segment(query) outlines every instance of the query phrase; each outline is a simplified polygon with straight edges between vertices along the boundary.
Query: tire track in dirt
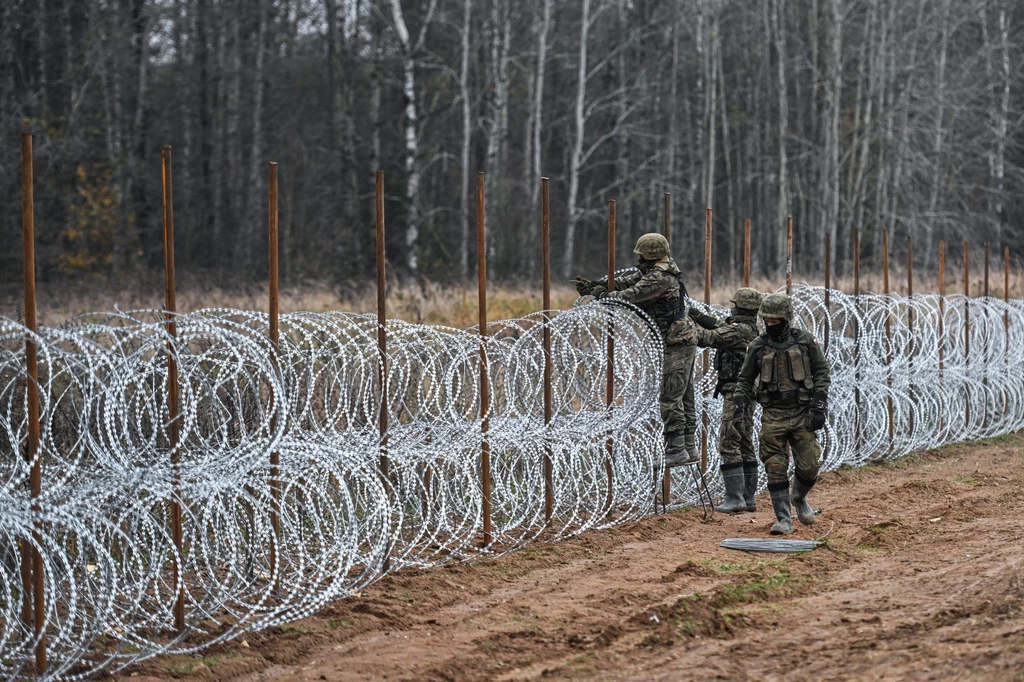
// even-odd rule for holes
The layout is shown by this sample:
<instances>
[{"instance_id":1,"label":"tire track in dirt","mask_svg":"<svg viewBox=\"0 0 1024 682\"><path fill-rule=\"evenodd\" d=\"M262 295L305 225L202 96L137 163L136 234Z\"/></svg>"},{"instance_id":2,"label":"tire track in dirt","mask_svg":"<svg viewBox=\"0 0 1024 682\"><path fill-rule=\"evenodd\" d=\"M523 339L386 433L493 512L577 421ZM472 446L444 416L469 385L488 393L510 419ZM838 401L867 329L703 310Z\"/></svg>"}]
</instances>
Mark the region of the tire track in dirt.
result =
<instances>
[{"instance_id":1,"label":"tire track in dirt","mask_svg":"<svg viewBox=\"0 0 1024 682\"><path fill-rule=\"evenodd\" d=\"M843 470L825 475L811 497L824 511L817 526L799 529L794 537L811 538L835 524L827 546L805 555L750 555L718 548L724 537L765 537L771 521L770 501L760 498L759 512L701 523L699 511L675 512L552 545L538 545L508 557L424 571L402 571L311 618L218 647L200 659L161 656L119 677L137 680L177 678L285 682L304 680L463 680L898 679L1024 679L1024 496L1024 436L1015 436L908 457L898 463Z\"/></svg>"}]
</instances>

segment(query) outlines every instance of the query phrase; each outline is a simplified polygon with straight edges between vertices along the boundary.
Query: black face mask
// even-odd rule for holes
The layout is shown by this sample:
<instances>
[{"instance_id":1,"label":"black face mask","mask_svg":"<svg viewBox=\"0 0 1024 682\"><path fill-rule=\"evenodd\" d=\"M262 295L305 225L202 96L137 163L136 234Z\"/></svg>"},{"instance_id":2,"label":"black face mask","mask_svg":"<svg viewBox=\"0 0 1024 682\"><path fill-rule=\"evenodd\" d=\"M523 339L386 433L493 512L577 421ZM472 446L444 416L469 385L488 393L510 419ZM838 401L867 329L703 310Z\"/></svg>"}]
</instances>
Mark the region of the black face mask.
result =
<instances>
[{"instance_id":1,"label":"black face mask","mask_svg":"<svg viewBox=\"0 0 1024 682\"><path fill-rule=\"evenodd\" d=\"M781 340L789 332L790 326L788 322L784 320L774 325L765 325L768 334L770 338L776 341Z\"/></svg>"},{"instance_id":2,"label":"black face mask","mask_svg":"<svg viewBox=\"0 0 1024 682\"><path fill-rule=\"evenodd\" d=\"M638 264L637 266L641 273L647 274L654 266L658 261L654 260L647 260L642 257L638 257Z\"/></svg>"}]
</instances>

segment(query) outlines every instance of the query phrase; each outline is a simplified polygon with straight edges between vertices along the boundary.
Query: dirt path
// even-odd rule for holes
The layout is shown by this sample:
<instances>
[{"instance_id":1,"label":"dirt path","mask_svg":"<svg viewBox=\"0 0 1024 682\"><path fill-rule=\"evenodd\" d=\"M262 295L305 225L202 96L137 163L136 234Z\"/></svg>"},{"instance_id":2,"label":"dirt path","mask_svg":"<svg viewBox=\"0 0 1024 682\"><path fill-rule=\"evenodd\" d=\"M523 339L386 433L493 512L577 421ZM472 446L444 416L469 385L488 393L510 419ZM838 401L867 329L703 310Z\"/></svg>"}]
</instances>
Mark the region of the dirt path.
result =
<instances>
[{"instance_id":1,"label":"dirt path","mask_svg":"<svg viewBox=\"0 0 1024 682\"><path fill-rule=\"evenodd\" d=\"M825 475L811 498L824 511L814 531L801 527L793 537L811 538L832 528L828 546L806 555L751 555L719 548L723 537L765 537L772 515L767 497L759 498L759 512L701 523L698 510L672 513L553 545L541 545L499 560L393 575L311 619L247 637L209 652L203 660L174 657L157 658L120 677L140 681L173 677L261 682L388 680L864 680L1024 680L1024 435L908 457L898 462Z\"/></svg>"}]
</instances>

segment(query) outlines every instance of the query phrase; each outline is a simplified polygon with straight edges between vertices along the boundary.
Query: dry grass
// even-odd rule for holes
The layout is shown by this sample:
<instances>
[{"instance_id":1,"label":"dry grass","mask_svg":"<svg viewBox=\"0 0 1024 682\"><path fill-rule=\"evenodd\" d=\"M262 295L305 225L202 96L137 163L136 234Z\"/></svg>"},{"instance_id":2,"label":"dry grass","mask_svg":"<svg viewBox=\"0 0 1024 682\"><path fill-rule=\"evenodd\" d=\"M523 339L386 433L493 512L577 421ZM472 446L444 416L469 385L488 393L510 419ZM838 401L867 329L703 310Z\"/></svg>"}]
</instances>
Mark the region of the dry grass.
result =
<instances>
[{"instance_id":1,"label":"dry grass","mask_svg":"<svg viewBox=\"0 0 1024 682\"><path fill-rule=\"evenodd\" d=\"M130 287L88 282L62 283L41 282L38 288L39 323L52 326L81 313L112 310L116 306L123 310L163 307L163 290L160 281L149 281ZM477 323L477 293L475 287L426 283L391 286L388 299L388 317L415 322L449 325L461 329ZM306 311L340 311L370 313L376 311L376 292L372 284L341 288L319 283L282 289L281 294L281 312ZM179 312L187 312L206 307L220 307L267 311L267 291L261 288L225 289L204 286L201 281L184 280L179 286L177 300ZM488 319L493 320L516 318L541 309L541 288L522 285L494 285L488 291ZM0 292L0 315L17 319L24 318L21 288L13 287ZM557 309L570 307L577 298L573 288L560 283L552 291L552 306ZM711 302L723 306L741 282L714 281ZM861 292L882 292L883 281L879 272L862 273ZM962 293L962 272L949 267L946 277L946 292ZM761 278L753 280L750 284L761 291L774 291L785 285L784 278ZM915 277L915 293L935 292L938 288L936 276ZM1012 272L1010 279L1010 297L1024 297L1024 273ZM905 273L894 271L890 277L891 291L902 294L907 292ZM990 295L1003 297L1003 274L992 272ZM690 295L697 300L704 300L700 277L691 276ZM971 293L976 296L983 292L983 275L972 272ZM848 293L853 293L853 278L843 278L832 282L833 287ZM822 286L821 278L804 280L796 273L794 280Z\"/></svg>"}]
</instances>

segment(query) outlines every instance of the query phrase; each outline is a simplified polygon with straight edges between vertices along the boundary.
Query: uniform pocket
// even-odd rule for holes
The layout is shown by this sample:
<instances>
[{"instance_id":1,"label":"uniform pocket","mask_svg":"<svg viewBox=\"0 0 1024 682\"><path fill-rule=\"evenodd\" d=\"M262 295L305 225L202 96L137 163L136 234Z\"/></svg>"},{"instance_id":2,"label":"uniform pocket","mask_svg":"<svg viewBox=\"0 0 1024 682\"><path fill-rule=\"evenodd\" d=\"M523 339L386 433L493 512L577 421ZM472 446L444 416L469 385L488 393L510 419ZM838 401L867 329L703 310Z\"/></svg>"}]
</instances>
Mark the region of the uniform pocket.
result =
<instances>
[{"instance_id":1,"label":"uniform pocket","mask_svg":"<svg viewBox=\"0 0 1024 682\"><path fill-rule=\"evenodd\" d=\"M759 377L761 386L767 387L775 383L775 352L771 349L766 349L761 358L761 369Z\"/></svg>"},{"instance_id":2,"label":"uniform pocket","mask_svg":"<svg viewBox=\"0 0 1024 682\"><path fill-rule=\"evenodd\" d=\"M789 347L786 352L790 371L790 376L796 383L800 384L804 382L808 374L806 370L803 357L804 355L800 346L796 345Z\"/></svg>"}]
</instances>

